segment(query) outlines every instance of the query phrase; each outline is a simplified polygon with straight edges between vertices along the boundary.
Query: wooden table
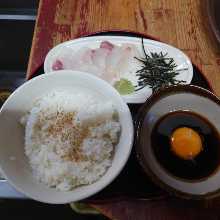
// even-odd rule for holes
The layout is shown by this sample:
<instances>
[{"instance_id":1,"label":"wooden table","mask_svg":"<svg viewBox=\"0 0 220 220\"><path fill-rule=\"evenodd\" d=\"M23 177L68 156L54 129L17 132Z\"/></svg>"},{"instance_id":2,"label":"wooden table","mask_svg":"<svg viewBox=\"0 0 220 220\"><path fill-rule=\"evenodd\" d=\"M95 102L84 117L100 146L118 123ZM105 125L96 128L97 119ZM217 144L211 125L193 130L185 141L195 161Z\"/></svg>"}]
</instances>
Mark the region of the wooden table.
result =
<instances>
[{"instance_id":1,"label":"wooden table","mask_svg":"<svg viewBox=\"0 0 220 220\"><path fill-rule=\"evenodd\" d=\"M184 51L203 72L210 82L216 94L220 96L220 49L211 31L210 31L205 9L205 0L41 0L39 5L38 16L32 46L27 75L29 79L33 74L42 64L47 53L52 47L61 42L67 40L91 33L106 30L125 30L149 34ZM109 217L117 219L192 219L196 218L203 219L215 219L220 216L218 209L219 202L211 202L201 205L197 202L193 203L177 200L173 197L158 201L130 201L110 202L102 204L92 204Z\"/></svg>"}]
</instances>

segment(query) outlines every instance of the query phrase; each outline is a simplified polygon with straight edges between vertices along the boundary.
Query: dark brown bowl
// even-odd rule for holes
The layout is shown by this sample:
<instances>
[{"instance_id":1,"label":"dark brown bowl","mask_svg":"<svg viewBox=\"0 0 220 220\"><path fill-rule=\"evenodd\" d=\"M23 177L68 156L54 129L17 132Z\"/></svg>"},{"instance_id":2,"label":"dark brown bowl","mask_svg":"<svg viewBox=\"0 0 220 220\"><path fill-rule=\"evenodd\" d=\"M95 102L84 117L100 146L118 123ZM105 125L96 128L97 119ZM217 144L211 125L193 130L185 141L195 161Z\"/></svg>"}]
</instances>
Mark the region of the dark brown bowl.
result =
<instances>
[{"instance_id":1,"label":"dark brown bowl","mask_svg":"<svg viewBox=\"0 0 220 220\"><path fill-rule=\"evenodd\" d=\"M135 139L136 152L138 160L144 171L152 180L156 184L167 191L179 197L190 199L209 199L220 195L220 170L218 169L216 173L203 180L196 182L192 182L181 179L169 174L160 164L155 157L152 151L151 140L151 133L156 122L162 117L168 113L174 111L191 111L207 118L215 127L220 132L220 101L217 96L207 90L196 86L188 85L182 85L180 86L174 86L160 90L161 91L155 93L146 101L141 109L140 109L135 125L136 134Z\"/></svg>"}]
</instances>

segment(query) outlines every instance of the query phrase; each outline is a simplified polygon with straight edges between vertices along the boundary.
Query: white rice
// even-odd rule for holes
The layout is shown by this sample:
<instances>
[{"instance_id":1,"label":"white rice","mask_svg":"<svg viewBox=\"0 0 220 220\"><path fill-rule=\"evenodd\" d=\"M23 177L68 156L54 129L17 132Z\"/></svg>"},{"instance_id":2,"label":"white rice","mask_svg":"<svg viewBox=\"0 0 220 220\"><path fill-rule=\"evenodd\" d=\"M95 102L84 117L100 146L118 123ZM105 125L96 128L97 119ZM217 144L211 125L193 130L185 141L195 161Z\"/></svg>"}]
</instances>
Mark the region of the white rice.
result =
<instances>
[{"instance_id":1,"label":"white rice","mask_svg":"<svg viewBox=\"0 0 220 220\"><path fill-rule=\"evenodd\" d=\"M54 187L59 190L66 191L71 190L78 186L83 185L90 184L100 179L111 165L115 146L117 143L120 130L120 124L116 116L114 107L111 102L100 100L93 94L84 93L80 92L72 94L62 91L54 91L47 94L38 100L28 114L22 117L21 121L25 126L25 152L28 158L34 174L37 180L45 184L50 187Z\"/></svg>"}]
</instances>

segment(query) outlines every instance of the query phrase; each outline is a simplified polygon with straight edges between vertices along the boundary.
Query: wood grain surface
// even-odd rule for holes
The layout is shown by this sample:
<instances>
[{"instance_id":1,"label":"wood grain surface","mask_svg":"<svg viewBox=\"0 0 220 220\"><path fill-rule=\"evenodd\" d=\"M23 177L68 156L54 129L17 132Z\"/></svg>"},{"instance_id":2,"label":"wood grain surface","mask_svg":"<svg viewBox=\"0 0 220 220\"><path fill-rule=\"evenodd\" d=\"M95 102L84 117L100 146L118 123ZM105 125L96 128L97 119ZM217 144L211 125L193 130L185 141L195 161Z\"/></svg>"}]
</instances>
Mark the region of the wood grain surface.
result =
<instances>
[{"instance_id":1,"label":"wood grain surface","mask_svg":"<svg viewBox=\"0 0 220 220\"><path fill-rule=\"evenodd\" d=\"M220 96L220 49L211 31L207 20L206 11L206 0L40 0L38 15L29 63L27 77L29 78L43 62L47 53L52 47L61 42L87 34L104 30L126 30L150 34L165 42L177 47L184 51L200 68L208 78L214 88L215 93Z\"/></svg>"},{"instance_id":2,"label":"wood grain surface","mask_svg":"<svg viewBox=\"0 0 220 220\"><path fill-rule=\"evenodd\" d=\"M137 200L133 200L120 201L112 203L113 202L108 202L100 204L92 204L93 208L94 207L111 219L124 220L215 220L220 219L220 213L219 209L220 203L216 202L211 204L207 203L204 207L204 203L198 202L194 202L185 200L181 200L170 197L165 198L167 199L157 200L151 200L147 201Z\"/></svg>"},{"instance_id":3,"label":"wood grain surface","mask_svg":"<svg viewBox=\"0 0 220 220\"><path fill-rule=\"evenodd\" d=\"M106 30L125 30L149 34L184 51L203 72L210 82L216 94L220 96L220 49L209 27L206 14L206 0L41 0L39 6L38 15L29 62L27 76L29 79L42 64L47 53L51 48L61 42L79 37L83 35ZM91 204L100 210L110 218L119 219L132 219L136 220L143 219L220 219L219 201L213 201L206 203L191 202L178 200L171 198L157 201L129 201L111 202L100 204Z\"/></svg>"}]
</instances>

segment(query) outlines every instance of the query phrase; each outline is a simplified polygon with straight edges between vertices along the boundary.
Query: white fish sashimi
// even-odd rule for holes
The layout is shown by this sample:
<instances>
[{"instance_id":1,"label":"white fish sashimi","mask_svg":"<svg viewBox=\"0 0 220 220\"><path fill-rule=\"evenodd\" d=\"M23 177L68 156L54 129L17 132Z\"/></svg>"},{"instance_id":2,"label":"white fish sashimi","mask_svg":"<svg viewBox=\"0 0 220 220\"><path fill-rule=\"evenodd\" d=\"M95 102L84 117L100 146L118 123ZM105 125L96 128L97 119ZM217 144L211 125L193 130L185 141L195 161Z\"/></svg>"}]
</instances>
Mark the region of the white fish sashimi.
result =
<instances>
[{"instance_id":1,"label":"white fish sashimi","mask_svg":"<svg viewBox=\"0 0 220 220\"><path fill-rule=\"evenodd\" d=\"M53 64L52 69L55 70L66 69L71 70L75 70L79 71L88 72L94 74L98 76L102 75L102 71L98 67L93 64L92 55L93 53L91 49L86 47L84 47L80 49L76 52L70 48L68 47L66 47L58 56L56 60Z\"/></svg>"},{"instance_id":2,"label":"white fish sashimi","mask_svg":"<svg viewBox=\"0 0 220 220\"><path fill-rule=\"evenodd\" d=\"M72 49L68 47L64 47L66 48L62 50L57 57L55 62L53 63L59 63L57 61L61 62L62 64L63 69L74 69L74 70L78 68L83 64L88 64L92 65L91 53L92 53L90 48L84 47L79 50L76 52ZM52 66L53 70L54 70L54 65Z\"/></svg>"},{"instance_id":3,"label":"white fish sashimi","mask_svg":"<svg viewBox=\"0 0 220 220\"><path fill-rule=\"evenodd\" d=\"M110 52L109 51L108 49L103 48L99 48L95 50L92 50L92 56L91 54L93 64L98 67L99 67L104 70L106 66L106 58Z\"/></svg>"},{"instance_id":4,"label":"white fish sashimi","mask_svg":"<svg viewBox=\"0 0 220 220\"><path fill-rule=\"evenodd\" d=\"M83 47L77 51L75 51L67 46L57 57L55 61L52 66L53 70L65 69L76 70L91 73L107 81L112 85L123 77L128 79L132 81L136 81L135 76L136 69L139 63L134 57L141 57L137 49L134 45L130 44L124 44L121 46L117 46L107 41L102 41L99 48L95 49L91 49L87 47Z\"/></svg>"},{"instance_id":5,"label":"white fish sashimi","mask_svg":"<svg viewBox=\"0 0 220 220\"><path fill-rule=\"evenodd\" d=\"M102 48L106 49L110 51L112 51L112 50L115 46L115 45L107 41L102 41L100 45L100 48Z\"/></svg>"},{"instance_id":6,"label":"white fish sashimi","mask_svg":"<svg viewBox=\"0 0 220 220\"><path fill-rule=\"evenodd\" d=\"M137 49L134 45L128 44L124 44L121 46L114 47L114 48L107 58L106 72L109 77L112 75L113 81L121 80L119 79L122 78L127 78L128 75L132 74L132 81L137 81L135 71L136 73L136 71L140 65L136 59L134 58L136 57L140 57L139 53Z\"/></svg>"},{"instance_id":7,"label":"white fish sashimi","mask_svg":"<svg viewBox=\"0 0 220 220\"><path fill-rule=\"evenodd\" d=\"M139 65L138 64L138 61L134 58L136 57L140 57L140 55L137 49L134 45L128 44L124 44L121 48L123 52L123 55L119 61L118 66L119 69L117 70L121 73L119 74L125 74L123 73L127 72L132 69L133 64L137 64L135 66Z\"/></svg>"},{"instance_id":8,"label":"white fish sashimi","mask_svg":"<svg viewBox=\"0 0 220 220\"><path fill-rule=\"evenodd\" d=\"M69 54L70 57L67 62L63 56L63 58L62 60L64 64L64 67L70 69L76 70L77 69L83 65L87 64L88 65L92 65L91 53L92 53L90 48L84 47L75 52L72 49L72 54Z\"/></svg>"},{"instance_id":9,"label":"white fish sashimi","mask_svg":"<svg viewBox=\"0 0 220 220\"><path fill-rule=\"evenodd\" d=\"M141 56L138 50L134 45L129 44L125 44L121 47L123 48L125 52L125 56L120 62L118 66L119 66L119 68L118 70L121 78L125 78L132 82L133 82L134 85L137 85L137 81L138 81L136 74L136 72L139 68L140 70L140 61L139 61L135 58L140 58Z\"/></svg>"},{"instance_id":10,"label":"white fish sashimi","mask_svg":"<svg viewBox=\"0 0 220 220\"><path fill-rule=\"evenodd\" d=\"M71 64L74 60L74 51L70 48L68 47L64 47L57 56L55 61L53 62L52 66L52 70L56 70L67 69L70 63Z\"/></svg>"},{"instance_id":11,"label":"white fish sashimi","mask_svg":"<svg viewBox=\"0 0 220 220\"><path fill-rule=\"evenodd\" d=\"M114 84L115 81L120 80L121 76L121 69L123 69L123 66L127 65L130 54L131 55L129 47L117 46L115 46L112 50L110 54L108 55L106 63L106 71L105 76L106 74L106 79L108 82L111 78L111 84Z\"/></svg>"}]
</instances>

